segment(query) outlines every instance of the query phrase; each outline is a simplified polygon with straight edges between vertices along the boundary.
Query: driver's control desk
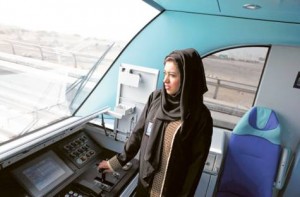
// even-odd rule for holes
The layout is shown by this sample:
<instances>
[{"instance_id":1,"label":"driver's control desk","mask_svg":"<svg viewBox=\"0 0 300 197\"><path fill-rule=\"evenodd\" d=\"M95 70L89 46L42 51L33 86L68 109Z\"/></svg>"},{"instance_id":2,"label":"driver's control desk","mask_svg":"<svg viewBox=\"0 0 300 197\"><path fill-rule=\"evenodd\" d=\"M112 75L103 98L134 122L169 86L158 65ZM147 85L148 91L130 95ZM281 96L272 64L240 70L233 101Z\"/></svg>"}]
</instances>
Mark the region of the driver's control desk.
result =
<instances>
[{"instance_id":1,"label":"driver's control desk","mask_svg":"<svg viewBox=\"0 0 300 197\"><path fill-rule=\"evenodd\" d=\"M8 168L0 171L0 180L5 180L1 185L0 196L53 196L62 197L75 196L79 197L98 196L119 196L122 192L137 174L138 165L138 161L134 159L129 164L129 168L124 168L112 173L107 173L99 172L97 167L100 162L115 155L116 153L105 149L101 147L96 143L82 130L36 153L31 156L20 161Z\"/></svg>"}]
</instances>

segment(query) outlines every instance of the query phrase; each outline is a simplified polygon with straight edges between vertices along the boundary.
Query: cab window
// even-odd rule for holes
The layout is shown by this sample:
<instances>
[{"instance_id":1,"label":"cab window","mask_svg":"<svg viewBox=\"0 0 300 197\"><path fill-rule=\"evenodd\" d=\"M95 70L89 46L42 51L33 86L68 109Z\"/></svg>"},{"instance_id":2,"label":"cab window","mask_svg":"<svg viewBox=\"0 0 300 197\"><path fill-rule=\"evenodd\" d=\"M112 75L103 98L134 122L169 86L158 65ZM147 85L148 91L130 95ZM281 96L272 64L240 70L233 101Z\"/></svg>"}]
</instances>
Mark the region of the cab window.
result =
<instances>
[{"instance_id":1,"label":"cab window","mask_svg":"<svg viewBox=\"0 0 300 197\"><path fill-rule=\"evenodd\" d=\"M225 50L215 53L203 58L203 62L209 91L204 96L204 101L205 103L211 111L214 121L215 126L232 129L238 121L245 113L248 110L252 107L254 102L256 93L258 89L269 48L267 47L242 47Z\"/></svg>"}]
</instances>

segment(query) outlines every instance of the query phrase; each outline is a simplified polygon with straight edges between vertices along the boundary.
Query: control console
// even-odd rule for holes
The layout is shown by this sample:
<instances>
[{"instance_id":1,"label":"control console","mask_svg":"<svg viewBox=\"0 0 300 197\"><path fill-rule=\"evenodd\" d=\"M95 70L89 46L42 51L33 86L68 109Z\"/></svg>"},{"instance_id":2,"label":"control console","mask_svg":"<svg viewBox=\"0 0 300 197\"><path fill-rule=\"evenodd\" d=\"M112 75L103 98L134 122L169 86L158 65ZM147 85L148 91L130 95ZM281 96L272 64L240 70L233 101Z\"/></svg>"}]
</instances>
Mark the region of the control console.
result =
<instances>
[{"instance_id":1,"label":"control console","mask_svg":"<svg viewBox=\"0 0 300 197\"><path fill-rule=\"evenodd\" d=\"M80 176L72 182L72 184L67 187L64 191L60 192L59 197L66 196L73 196L73 194L84 197L93 196L109 197L116 196L120 196L120 193L133 178L136 175L138 167L138 161L133 159L132 164L132 169L125 170L123 169L113 172L106 173L98 170L97 163L93 166L92 166Z\"/></svg>"},{"instance_id":2,"label":"control console","mask_svg":"<svg viewBox=\"0 0 300 197\"><path fill-rule=\"evenodd\" d=\"M120 194L127 186L137 174L138 168L138 161L135 159L128 163L124 168L112 173L98 172L98 163L105 159L112 157L116 153L101 147L83 130L76 133L56 143L17 163L9 169L3 171L0 175L2 181L4 176L9 178L3 185L4 188L9 188L12 184L15 190L5 191L0 191L0 196L54 196L58 197L67 196L79 196L83 197L94 196L120 196Z\"/></svg>"},{"instance_id":3,"label":"control console","mask_svg":"<svg viewBox=\"0 0 300 197\"><path fill-rule=\"evenodd\" d=\"M64 155L66 157L71 161L79 168L83 166L88 162L95 158L97 154L99 154L101 151L99 147L84 133L80 133L79 135L75 135L75 136L71 138L66 140L64 143L59 146L60 152L62 152Z\"/></svg>"}]
</instances>

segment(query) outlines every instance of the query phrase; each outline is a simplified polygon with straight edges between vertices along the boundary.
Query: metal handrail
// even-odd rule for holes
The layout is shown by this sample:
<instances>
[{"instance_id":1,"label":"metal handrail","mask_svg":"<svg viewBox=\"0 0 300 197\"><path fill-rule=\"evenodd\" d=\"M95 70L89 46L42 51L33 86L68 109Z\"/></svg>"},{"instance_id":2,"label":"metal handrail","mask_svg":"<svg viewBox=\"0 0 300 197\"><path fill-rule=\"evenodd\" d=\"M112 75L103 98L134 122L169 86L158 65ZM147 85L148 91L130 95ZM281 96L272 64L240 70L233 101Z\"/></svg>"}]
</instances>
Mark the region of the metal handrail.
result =
<instances>
[{"instance_id":1,"label":"metal handrail","mask_svg":"<svg viewBox=\"0 0 300 197\"><path fill-rule=\"evenodd\" d=\"M218 94L219 88L226 88L228 89L240 91L248 93L255 94L257 89L257 87L256 86L240 83L227 80L219 79L218 78L206 77L208 86L209 85L211 85L216 87L215 89L213 98L216 99Z\"/></svg>"},{"instance_id":2,"label":"metal handrail","mask_svg":"<svg viewBox=\"0 0 300 197\"><path fill-rule=\"evenodd\" d=\"M78 64L77 60L77 56L79 56L87 58L93 58L93 59L97 58L97 57L90 55L80 53L76 52L59 49L45 46L43 46L36 44L29 43L17 41L6 39L1 39L0 41L2 41L7 43L10 45L12 50L12 54L16 55L16 54L15 46L28 47L32 47L37 48L40 52L41 60L45 60L45 55L44 57L45 52L50 53L57 54L55 55L65 54L69 54L73 57L74 63L74 67L77 68Z\"/></svg>"}]
</instances>

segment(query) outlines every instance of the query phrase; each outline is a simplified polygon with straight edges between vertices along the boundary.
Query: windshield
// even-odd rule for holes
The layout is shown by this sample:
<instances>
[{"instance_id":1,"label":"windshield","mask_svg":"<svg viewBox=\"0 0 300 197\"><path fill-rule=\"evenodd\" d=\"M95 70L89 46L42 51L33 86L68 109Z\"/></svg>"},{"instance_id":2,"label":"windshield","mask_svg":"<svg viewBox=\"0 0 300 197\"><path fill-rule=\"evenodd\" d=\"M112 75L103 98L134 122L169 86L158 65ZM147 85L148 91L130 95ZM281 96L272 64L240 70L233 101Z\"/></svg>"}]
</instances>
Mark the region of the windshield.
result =
<instances>
[{"instance_id":1,"label":"windshield","mask_svg":"<svg viewBox=\"0 0 300 197\"><path fill-rule=\"evenodd\" d=\"M76 0L30 0L24 1L12 0L8 1L0 0L1 4L0 11L0 76L0 144L11 140L60 120L71 116L85 99L115 59L126 45L126 44L159 12L141 0L120 1L114 0L105 1L91 0L82 1Z\"/></svg>"}]
</instances>

